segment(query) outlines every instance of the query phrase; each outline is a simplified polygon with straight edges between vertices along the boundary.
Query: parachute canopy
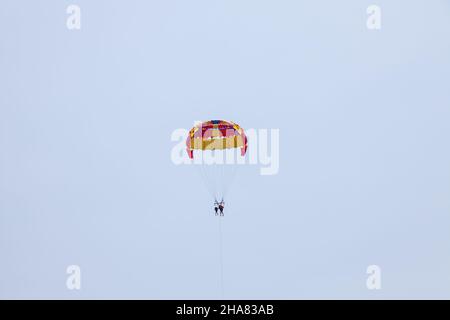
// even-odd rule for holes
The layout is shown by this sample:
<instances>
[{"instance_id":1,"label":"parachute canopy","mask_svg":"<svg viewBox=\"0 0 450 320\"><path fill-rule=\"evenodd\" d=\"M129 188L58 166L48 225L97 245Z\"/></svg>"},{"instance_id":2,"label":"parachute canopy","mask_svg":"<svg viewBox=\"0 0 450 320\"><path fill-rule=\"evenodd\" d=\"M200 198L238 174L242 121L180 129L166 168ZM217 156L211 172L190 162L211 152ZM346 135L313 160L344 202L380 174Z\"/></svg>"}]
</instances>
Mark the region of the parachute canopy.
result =
<instances>
[{"instance_id":1,"label":"parachute canopy","mask_svg":"<svg viewBox=\"0 0 450 320\"><path fill-rule=\"evenodd\" d=\"M230 121L220 120L209 120L201 123L193 127L190 131L186 141L187 149L187 153L192 160L194 155L194 150L219 150L237 148L241 148L241 155L244 156L247 150L247 138L243 129L237 124Z\"/></svg>"}]
</instances>

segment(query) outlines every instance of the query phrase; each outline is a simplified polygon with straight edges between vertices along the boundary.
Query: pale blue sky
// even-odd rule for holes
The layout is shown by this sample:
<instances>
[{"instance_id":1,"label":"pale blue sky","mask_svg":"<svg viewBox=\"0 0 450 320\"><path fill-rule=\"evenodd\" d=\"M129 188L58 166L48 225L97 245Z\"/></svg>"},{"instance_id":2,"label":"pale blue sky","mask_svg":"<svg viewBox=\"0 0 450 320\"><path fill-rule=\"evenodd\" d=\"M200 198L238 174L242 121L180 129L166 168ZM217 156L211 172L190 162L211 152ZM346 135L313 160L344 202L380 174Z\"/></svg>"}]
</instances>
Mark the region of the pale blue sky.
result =
<instances>
[{"instance_id":1,"label":"pale blue sky","mask_svg":"<svg viewBox=\"0 0 450 320\"><path fill-rule=\"evenodd\" d=\"M44 1L1 0L0 11L0 298L219 298L218 220L212 214L211 201L194 167L173 165L170 158L172 130L190 127L195 120L221 118L234 120L245 128L278 128L280 132L280 172L274 176L260 176L258 166L242 167L229 194L227 215L223 221L225 298L450 298L450 18L450 2L442 0L348 1L177 0L159 1L104 0ZM366 7L374 2L382 8L382 30L370 32L366 27ZM366 287L366 267L374 263L382 268L382 290L369 292ZM82 271L82 291L70 291L65 287L67 265L78 264ZM78 4L82 11L81 31L66 29L67 5Z\"/></svg>"}]
</instances>

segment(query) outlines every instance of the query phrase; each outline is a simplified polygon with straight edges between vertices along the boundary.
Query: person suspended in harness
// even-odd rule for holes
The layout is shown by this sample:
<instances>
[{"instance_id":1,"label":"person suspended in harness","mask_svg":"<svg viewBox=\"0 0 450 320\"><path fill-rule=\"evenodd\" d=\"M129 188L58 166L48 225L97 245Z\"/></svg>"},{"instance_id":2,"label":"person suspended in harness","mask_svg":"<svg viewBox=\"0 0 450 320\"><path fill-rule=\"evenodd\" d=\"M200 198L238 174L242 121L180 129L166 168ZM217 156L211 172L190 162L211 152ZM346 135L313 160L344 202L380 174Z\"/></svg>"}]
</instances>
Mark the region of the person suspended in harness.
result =
<instances>
[{"instance_id":1,"label":"person suspended in harness","mask_svg":"<svg viewBox=\"0 0 450 320\"><path fill-rule=\"evenodd\" d=\"M219 202L218 204L217 199L214 203L214 208L216 217L218 214L219 206Z\"/></svg>"},{"instance_id":2,"label":"person suspended in harness","mask_svg":"<svg viewBox=\"0 0 450 320\"><path fill-rule=\"evenodd\" d=\"M223 209L224 211L224 206L225 204L223 200L219 203L218 207L220 211L220 216L224 216Z\"/></svg>"}]
</instances>

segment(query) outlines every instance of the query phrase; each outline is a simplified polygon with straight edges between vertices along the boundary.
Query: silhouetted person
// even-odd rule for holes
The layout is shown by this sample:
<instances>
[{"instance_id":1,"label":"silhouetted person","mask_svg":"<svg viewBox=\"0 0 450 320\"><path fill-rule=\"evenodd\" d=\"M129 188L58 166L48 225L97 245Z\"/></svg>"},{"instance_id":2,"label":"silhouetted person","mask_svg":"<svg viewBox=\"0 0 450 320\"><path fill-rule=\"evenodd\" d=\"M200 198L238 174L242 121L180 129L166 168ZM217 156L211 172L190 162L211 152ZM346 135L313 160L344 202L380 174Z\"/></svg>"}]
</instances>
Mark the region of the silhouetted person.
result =
<instances>
[{"instance_id":1,"label":"silhouetted person","mask_svg":"<svg viewBox=\"0 0 450 320\"><path fill-rule=\"evenodd\" d=\"M218 207L220 211L220 215L223 216L224 216L223 209L224 211L224 202L223 200L219 203Z\"/></svg>"},{"instance_id":2,"label":"silhouetted person","mask_svg":"<svg viewBox=\"0 0 450 320\"><path fill-rule=\"evenodd\" d=\"M218 215L219 205L217 201L215 201L214 205L215 215L217 216Z\"/></svg>"}]
</instances>

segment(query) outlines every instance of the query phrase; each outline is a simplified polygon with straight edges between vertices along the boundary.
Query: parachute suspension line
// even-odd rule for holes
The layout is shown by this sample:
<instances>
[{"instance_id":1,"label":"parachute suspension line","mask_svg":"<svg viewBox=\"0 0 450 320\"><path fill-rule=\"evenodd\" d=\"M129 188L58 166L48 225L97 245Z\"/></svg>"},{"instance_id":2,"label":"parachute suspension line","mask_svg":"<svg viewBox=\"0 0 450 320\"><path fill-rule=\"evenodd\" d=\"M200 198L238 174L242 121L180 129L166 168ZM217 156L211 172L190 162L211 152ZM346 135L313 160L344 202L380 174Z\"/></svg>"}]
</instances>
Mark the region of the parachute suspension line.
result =
<instances>
[{"instance_id":1,"label":"parachute suspension line","mask_svg":"<svg viewBox=\"0 0 450 320\"><path fill-rule=\"evenodd\" d=\"M231 169L226 172L229 173L225 175L229 177L228 178L224 185L223 196L224 197L226 196L230 186L232 185L233 180L234 180L237 173L239 164L235 164L231 165L228 166L231 166Z\"/></svg>"},{"instance_id":2,"label":"parachute suspension line","mask_svg":"<svg viewBox=\"0 0 450 320\"><path fill-rule=\"evenodd\" d=\"M217 201L220 201L221 191L221 185L222 181L220 178L220 165L213 163L210 168L212 172L214 185L214 189L215 197ZM216 162L216 158L217 154L216 149L212 149L212 157Z\"/></svg>"},{"instance_id":3,"label":"parachute suspension line","mask_svg":"<svg viewBox=\"0 0 450 320\"><path fill-rule=\"evenodd\" d=\"M209 193L210 193L213 198L216 198L215 190L214 181L210 181L212 180L208 178L208 173L207 175L206 169L204 164L194 164L194 166L199 167L198 169L201 177L205 185L205 187Z\"/></svg>"},{"instance_id":4,"label":"parachute suspension line","mask_svg":"<svg viewBox=\"0 0 450 320\"><path fill-rule=\"evenodd\" d=\"M220 196L222 197L221 201L223 201L225 196L224 194L225 190L227 184L225 180L225 168L226 164L223 164L219 167L221 167L221 176L220 180L222 184L221 187L221 194Z\"/></svg>"},{"instance_id":5,"label":"parachute suspension line","mask_svg":"<svg viewBox=\"0 0 450 320\"><path fill-rule=\"evenodd\" d=\"M220 285L222 300L224 297L224 275L223 256L223 243L222 224L222 217L219 217L219 249L220 275Z\"/></svg>"},{"instance_id":6,"label":"parachute suspension line","mask_svg":"<svg viewBox=\"0 0 450 320\"><path fill-rule=\"evenodd\" d=\"M237 173L239 170L239 163L228 163L226 158L222 159L223 163L194 163L194 166L196 166L207 190L214 200L218 202L225 200L231 187L232 183L236 178ZM218 156L217 150L208 150L214 159L216 154ZM226 154L223 155L226 157ZM204 159L201 161L205 161Z\"/></svg>"}]
</instances>

